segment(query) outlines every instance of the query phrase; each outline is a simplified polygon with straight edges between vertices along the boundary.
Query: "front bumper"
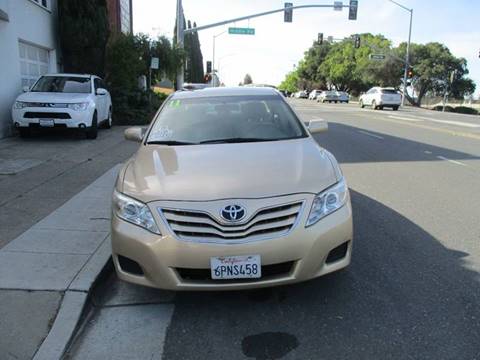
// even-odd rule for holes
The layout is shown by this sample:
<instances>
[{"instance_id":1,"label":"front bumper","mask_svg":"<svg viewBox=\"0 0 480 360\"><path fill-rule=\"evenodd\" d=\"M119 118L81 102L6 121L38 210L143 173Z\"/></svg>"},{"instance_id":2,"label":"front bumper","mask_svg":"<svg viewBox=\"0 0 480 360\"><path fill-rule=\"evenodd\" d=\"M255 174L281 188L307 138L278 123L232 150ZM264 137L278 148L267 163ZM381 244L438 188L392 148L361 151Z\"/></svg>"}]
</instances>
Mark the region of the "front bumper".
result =
<instances>
[{"instance_id":1,"label":"front bumper","mask_svg":"<svg viewBox=\"0 0 480 360\"><path fill-rule=\"evenodd\" d=\"M306 200L304 209L299 215L299 221L293 230L284 236L257 241L230 244L226 243L202 243L179 240L166 223L155 211L153 205L149 205L163 235L156 235L120 219L112 214L112 251L115 268L120 279L137 284L158 288L174 290L217 290L257 288L293 283L308 280L341 269L349 265L351 257L353 232L350 198L345 206L321 220L316 224L308 228L304 227L310 208L312 199ZM200 278L192 278L184 274L209 274L210 258L216 256L255 255L260 254L263 269L270 271L270 275L259 279L225 280L212 280L208 277ZM138 267L141 272L133 272L125 266L125 259ZM345 252L331 261L333 250L343 248Z\"/></svg>"},{"instance_id":2,"label":"front bumper","mask_svg":"<svg viewBox=\"0 0 480 360\"><path fill-rule=\"evenodd\" d=\"M73 128L90 127L92 123L94 109L91 105L89 108L83 111L76 111L66 108L48 108L38 107L40 108L33 107L18 109L13 108L12 113L13 125L17 128L25 128L29 127L33 128L42 127L40 119L41 120L45 119L54 121L54 127Z\"/></svg>"}]
</instances>

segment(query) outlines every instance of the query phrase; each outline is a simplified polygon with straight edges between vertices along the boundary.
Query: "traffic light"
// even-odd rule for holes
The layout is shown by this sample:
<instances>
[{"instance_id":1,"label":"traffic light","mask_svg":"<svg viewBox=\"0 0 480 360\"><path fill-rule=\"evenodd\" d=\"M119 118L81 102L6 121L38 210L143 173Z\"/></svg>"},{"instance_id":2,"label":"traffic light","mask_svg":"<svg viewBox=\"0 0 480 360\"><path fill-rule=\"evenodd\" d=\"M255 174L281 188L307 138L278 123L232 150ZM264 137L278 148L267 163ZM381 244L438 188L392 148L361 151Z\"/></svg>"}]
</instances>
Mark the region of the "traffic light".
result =
<instances>
[{"instance_id":1,"label":"traffic light","mask_svg":"<svg viewBox=\"0 0 480 360\"><path fill-rule=\"evenodd\" d=\"M358 49L359 47L360 49L361 41L360 37L359 35L355 35L354 43L354 47Z\"/></svg>"},{"instance_id":2,"label":"traffic light","mask_svg":"<svg viewBox=\"0 0 480 360\"><path fill-rule=\"evenodd\" d=\"M412 77L413 79L414 73L413 68L411 67L409 67L407 71L407 77L411 79Z\"/></svg>"},{"instance_id":3,"label":"traffic light","mask_svg":"<svg viewBox=\"0 0 480 360\"><path fill-rule=\"evenodd\" d=\"M206 72L209 74L212 72L212 62L210 61L208 61L206 62L207 68Z\"/></svg>"},{"instance_id":4,"label":"traffic light","mask_svg":"<svg viewBox=\"0 0 480 360\"><path fill-rule=\"evenodd\" d=\"M321 45L323 44L323 33L318 33L318 44Z\"/></svg>"},{"instance_id":5,"label":"traffic light","mask_svg":"<svg viewBox=\"0 0 480 360\"><path fill-rule=\"evenodd\" d=\"M350 0L349 9L349 20L357 20L358 1L359 0Z\"/></svg>"},{"instance_id":6,"label":"traffic light","mask_svg":"<svg viewBox=\"0 0 480 360\"><path fill-rule=\"evenodd\" d=\"M293 3L287 2L289 3L285 3L284 18L284 22L288 22L291 23L293 19L293 9L290 8L293 7Z\"/></svg>"}]
</instances>

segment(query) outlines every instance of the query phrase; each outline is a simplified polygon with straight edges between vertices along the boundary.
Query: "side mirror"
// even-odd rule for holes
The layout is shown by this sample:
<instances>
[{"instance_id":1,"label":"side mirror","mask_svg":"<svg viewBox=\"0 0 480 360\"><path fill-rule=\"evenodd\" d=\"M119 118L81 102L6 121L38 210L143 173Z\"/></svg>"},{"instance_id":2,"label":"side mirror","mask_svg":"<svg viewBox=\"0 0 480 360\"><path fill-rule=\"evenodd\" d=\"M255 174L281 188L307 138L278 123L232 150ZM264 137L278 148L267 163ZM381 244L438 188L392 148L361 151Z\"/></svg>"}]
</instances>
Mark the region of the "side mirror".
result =
<instances>
[{"instance_id":1,"label":"side mirror","mask_svg":"<svg viewBox=\"0 0 480 360\"><path fill-rule=\"evenodd\" d=\"M326 120L320 119L313 119L315 120L310 120L307 127L310 133L313 134L324 132L326 132L328 129L328 123Z\"/></svg>"},{"instance_id":2,"label":"side mirror","mask_svg":"<svg viewBox=\"0 0 480 360\"><path fill-rule=\"evenodd\" d=\"M141 127L129 127L131 128L127 128L124 132L125 139L128 140L137 142L141 142L143 139L145 131L145 129Z\"/></svg>"},{"instance_id":3,"label":"side mirror","mask_svg":"<svg viewBox=\"0 0 480 360\"><path fill-rule=\"evenodd\" d=\"M22 89L24 93L25 91L25 93L30 91L30 87L29 86L24 86Z\"/></svg>"},{"instance_id":4,"label":"side mirror","mask_svg":"<svg viewBox=\"0 0 480 360\"><path fill-rule=\"evenodd\" d=\"M107 95L108 93L108 91L106 89L102 88L98 88L96 91L96 95L101 95L99 96Z\"/></svg>"}]
</instances>

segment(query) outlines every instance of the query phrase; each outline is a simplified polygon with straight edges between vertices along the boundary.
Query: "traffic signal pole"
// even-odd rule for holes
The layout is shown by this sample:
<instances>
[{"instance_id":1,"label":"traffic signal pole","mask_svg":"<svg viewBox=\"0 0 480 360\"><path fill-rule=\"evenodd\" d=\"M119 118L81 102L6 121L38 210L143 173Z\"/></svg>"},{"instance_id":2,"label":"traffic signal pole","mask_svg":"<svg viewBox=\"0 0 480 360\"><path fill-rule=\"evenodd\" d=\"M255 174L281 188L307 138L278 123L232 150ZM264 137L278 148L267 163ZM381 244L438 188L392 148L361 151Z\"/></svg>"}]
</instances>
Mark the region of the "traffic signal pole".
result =
<instances>
[{"instance_id":1,"label":"traffic signal pole","mask_svg":"<svg viewBox=\"0 0 480 360\"><path fill-rule=\"evenodd\" d=\"M293 6L286 8L285 7L278 9L249 15L232 19L222 21L202 26L198 26L190 29L183 29L183 17L182 0L177 0L177 42L178 47L183 48L183 44L184 34L191 33L232 23L244 20L247 20L272 14L286 11L286 9L290 10L312 8L337 8L340 6L334 5L326 5L318 4ZM178 73L177 76L177 89L181 89L183 86L183 66L181 69L182 74ZM350 5L342 5L341 8L350 8ZM358 5L358 0L355 5L355 19L356 17L356 9Z\"/></svg>"}]
</instances>

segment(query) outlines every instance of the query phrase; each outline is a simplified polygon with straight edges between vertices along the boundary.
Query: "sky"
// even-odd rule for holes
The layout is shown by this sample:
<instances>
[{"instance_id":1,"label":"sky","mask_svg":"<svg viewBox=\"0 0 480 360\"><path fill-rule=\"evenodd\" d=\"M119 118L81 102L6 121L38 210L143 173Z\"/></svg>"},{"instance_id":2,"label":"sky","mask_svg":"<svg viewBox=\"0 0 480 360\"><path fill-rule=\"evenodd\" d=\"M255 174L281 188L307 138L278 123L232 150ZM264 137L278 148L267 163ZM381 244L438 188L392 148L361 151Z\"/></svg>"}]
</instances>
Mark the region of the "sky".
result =
<instances>
[{"instance_id":1,"label":"sky","mask_svg":"<svg viewBox=\"0 0 480 360\"><path fill-rule=\"evenodd\" d=\"M354 21L348 20L348 8L340 12L331 8L305 9L294 10L292 23L283 23L283 13L274 14L250 20L200 31L199 35L204 61L212 60L213 36L220 34L216 39L215 65L223 82L230 86L238 85L247 73L251 74L253 82L278 85L302 58L304 53L316 39L318 33L322 32L327 37L341 38L357 33L383 34L396 45L408 39L409 12L386 0L359 0L358 20ZM476 96L480 96L480 0L397 0L408 8L413 8L412 43L440 42L446 44L455 56L467 59L470 76L477 84ZM184 13L187 20L195 21L199 26L283 7L285 2L281 0L183 0ZM162 34L172 39L176 12L176 0L133 0L133 12L134 32L149 34L154 37ZM231 26L255 28L256 35L230 35L224 32ZM330 4L334 1L310 0L293 0L294 5L321 4Z\"/></svg>"}]
</instances>

